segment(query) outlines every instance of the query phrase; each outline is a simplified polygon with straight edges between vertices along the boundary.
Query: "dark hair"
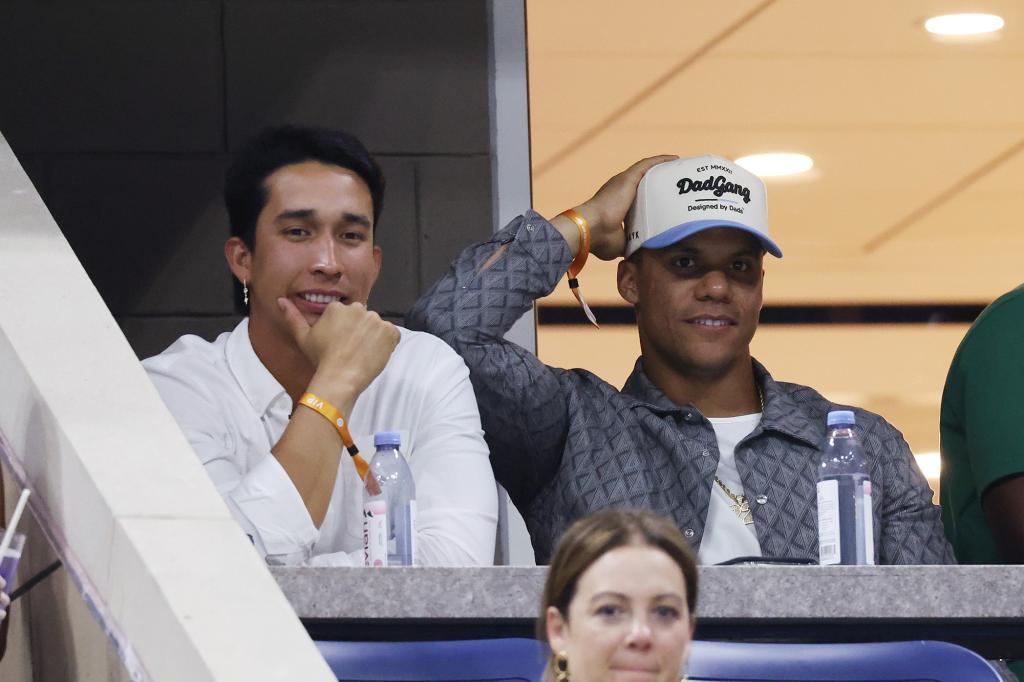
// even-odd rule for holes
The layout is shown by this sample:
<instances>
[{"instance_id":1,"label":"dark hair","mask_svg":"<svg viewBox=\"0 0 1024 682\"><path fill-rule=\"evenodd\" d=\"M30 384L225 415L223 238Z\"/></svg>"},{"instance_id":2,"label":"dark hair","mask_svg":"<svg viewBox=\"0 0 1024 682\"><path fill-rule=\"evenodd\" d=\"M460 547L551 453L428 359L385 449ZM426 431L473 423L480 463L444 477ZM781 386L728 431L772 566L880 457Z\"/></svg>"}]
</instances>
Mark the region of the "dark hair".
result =
<instances>
[{"instance_id":1,"label":"dark hair","mask_svg":"<svg viewBox=\"0 0 1024 682\"><path fill-rule=\"evenodd\" d=\"M697 574L696 563L689 545L673 522L646 510L621 508L604 510L577 521L567 530L560 540L549 568L543 594L537 634L540 641L547 641L546 614L548 607L555 606L568 621L569 605L574 597L579 579L588 568L605 554L620 547L633 545L650 546L664 551L679 567L684 577L687 605L691 618L695 616L697 595Z\"/></svg>"},{"instance_id":2,"label":"dark hair","mask_svg":"<svg viewBox=\"0 0 1024 682\"><path fill-rule=\"evenodd\" d=\"M282 167L306 161L315 161L348 169L360 177L369 189L373 206L375 225L382 211L385 180L380 168L363 145L355 136L343 131L290 125L267 128L248 141L234 159L226 173L224 195L232 235L241 238L251 250L254 245L256 222L267 201L265 181L269 176Z\"/></svg>"}]
</instances>

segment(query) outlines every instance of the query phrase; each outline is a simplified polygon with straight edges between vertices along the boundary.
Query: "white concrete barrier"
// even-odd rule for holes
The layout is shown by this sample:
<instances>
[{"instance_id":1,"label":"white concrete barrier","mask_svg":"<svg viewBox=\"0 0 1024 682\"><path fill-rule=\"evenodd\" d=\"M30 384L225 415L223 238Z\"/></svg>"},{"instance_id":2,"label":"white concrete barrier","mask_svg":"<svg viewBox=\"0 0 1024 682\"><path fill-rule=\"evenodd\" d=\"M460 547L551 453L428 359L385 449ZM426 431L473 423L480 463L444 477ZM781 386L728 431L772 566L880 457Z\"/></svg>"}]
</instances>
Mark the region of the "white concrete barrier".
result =
<instances>
[{"instance_id":1,"label":"white concrete barrier","mask_svg":"<svg viewBox=\"0 0 1024 682\"><path fill-rule=\"evenodd\" d=\"M111 642L123 669L116 675L142 680L335 680L265 566L234 521L136 359L122 333L4 139L0 135L0 452L7 474L33 490L30 510ZM89 656L91 652L76 650L73 638L36 638L31 647L57 647L40 655L66 657ZM27 619L36 622L57 616L31 609Z\"/></svg>"}]
</instances>

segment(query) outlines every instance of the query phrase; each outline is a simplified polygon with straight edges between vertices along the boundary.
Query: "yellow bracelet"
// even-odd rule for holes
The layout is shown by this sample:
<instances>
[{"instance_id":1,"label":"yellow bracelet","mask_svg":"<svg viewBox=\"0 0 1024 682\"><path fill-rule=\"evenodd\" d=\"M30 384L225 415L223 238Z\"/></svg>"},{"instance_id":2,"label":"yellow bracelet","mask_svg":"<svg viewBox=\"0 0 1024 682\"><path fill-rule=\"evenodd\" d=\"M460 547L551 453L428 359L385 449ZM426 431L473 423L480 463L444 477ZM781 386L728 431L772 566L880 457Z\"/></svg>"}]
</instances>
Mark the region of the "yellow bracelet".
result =
<instances>
[{"instance_id":1,"label":"yellow bracelet","mask_svg":"<svg viewBox=\"0 0 1024 682\"><path fill-rule=\"evenodd\" d=\"M310 392L306 392L299 398L299 403L315 411L327 419L337 430L346 449L352 457L360 478L364 480L369 466L362 457L351 436L345 420L335 406Z\"/></svg>"}]
</instances>

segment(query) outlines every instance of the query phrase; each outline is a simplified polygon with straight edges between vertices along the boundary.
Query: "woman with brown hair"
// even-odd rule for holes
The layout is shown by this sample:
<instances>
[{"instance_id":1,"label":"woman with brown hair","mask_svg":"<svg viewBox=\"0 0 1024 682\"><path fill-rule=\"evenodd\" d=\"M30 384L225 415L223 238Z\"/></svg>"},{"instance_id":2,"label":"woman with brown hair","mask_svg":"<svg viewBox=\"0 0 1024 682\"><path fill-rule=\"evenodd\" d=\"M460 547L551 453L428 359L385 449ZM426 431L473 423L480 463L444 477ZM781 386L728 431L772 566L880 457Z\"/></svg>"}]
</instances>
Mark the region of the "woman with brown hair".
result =
<instances>
[{"instance_id":1,"label":"woman with brown hair","mask_svg":"<svg viewBox=\"0 0 1024 682\"><path fill-rule=\"evenodd\" d=\"M549 569L538 627L538 638L549 643L553 653L544 679L557 681L602 682L609 680L679 681L694 630L698 574L691 550L677 528L668 520L639 509L609 509L577 521L560 540Z\"/></svg>"}]
</instances>

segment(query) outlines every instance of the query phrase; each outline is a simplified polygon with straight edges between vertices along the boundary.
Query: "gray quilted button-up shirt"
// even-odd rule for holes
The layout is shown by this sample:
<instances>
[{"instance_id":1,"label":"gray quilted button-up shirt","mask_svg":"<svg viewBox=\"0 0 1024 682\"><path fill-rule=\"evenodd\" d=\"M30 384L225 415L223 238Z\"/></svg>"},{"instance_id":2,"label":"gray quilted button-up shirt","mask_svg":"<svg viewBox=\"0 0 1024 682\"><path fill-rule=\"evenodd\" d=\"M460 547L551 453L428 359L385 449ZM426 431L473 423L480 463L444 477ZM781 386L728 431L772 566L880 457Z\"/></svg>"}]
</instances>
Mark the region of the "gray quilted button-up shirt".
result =
<instances>
[{"instance_id":1,"label":"gray quilted button-up shirt","mask_svg":"<svg viewBox=\"0 0 1024 682\"><path fill-rule=\"evenodd\" d=\"M487 242L465 249L440 281L411 310L406 325L439 335L462 355L471 371L495 474L527 521L538 563L547 563L558 538L574 520L600 509L617 506L644 507L674 519L695 548L700 548L719 454L712 425L693 405L676 406L646 377L640 360L621 391L586 370L550 368L519 346L502 340L503 333L540 297L551 292L568 267L572 257L562 237L541 216L528 211ZM757 538L766 557L802 557L817 560L816 467L826 436L826 413L836 406L808 387L776 381L755 361L755 373L766 401L760 425L736 446L736 464L752 509ZM953 555L942 531L939 509L901 434L880 416L853 407L872 473L876 562L891 564L953 563Z\"/></svg>"}]
</instances>

